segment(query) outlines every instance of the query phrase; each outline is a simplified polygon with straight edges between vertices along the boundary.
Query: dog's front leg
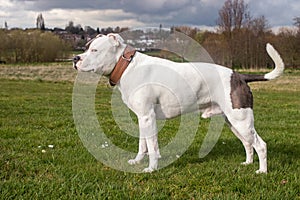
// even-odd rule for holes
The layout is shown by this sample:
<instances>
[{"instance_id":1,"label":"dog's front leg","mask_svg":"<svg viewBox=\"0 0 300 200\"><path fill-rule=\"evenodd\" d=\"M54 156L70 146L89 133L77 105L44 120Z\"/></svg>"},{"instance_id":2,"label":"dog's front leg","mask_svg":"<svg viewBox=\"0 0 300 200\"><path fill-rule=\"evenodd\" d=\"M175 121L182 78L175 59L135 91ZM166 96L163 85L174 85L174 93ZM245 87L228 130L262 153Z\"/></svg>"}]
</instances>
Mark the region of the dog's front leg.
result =
<instances>
[{"instance_id":1,"label":"dog's front leg","mask_svg":"<svg viewBox=\"0 0 300 200\"><path fill-rule=\"evenodd\" d=\"M131 160L129 160L129 164L135 164L139 162L144 156L147 151L149 155L149 166L142 171L147 172L151 172L157 169L158 167L158 159L160 156L158 144L157 133L156 118L154 110L151 109L148 113L141 116L138 116L139 128L140 132L139 147L139 152L135 159Z\"/></svg>"},{"instance_id":2,"label":"dog's front leg","mask_svg":"<svg viewBox=\"0 0 300 200\"><path fill-rule=\"evenodd\" d=\"M158 141L157 132L156 134L147 138L146 139L147 146L149 151L148 150L149 156L149 166L142 171L150 173L154 171L155 170L157 170L158 166L158 159L160 158L160 154L158 145Z\"/></svg>"},{"instance_id":3,"label":"dog's front leg","mask_svg":"<svg viewBox=\"0 0 300 200\"><path fill-rule=\"evenodd\" d=\"M140 162L144 157L147 153L148 152L146 139L145 138L141 138L140 136L139 141L139 150L137 156L136 155L135 159L132 159L127 162L131 165L139 164Z\"/></svg>"}]
</instances>

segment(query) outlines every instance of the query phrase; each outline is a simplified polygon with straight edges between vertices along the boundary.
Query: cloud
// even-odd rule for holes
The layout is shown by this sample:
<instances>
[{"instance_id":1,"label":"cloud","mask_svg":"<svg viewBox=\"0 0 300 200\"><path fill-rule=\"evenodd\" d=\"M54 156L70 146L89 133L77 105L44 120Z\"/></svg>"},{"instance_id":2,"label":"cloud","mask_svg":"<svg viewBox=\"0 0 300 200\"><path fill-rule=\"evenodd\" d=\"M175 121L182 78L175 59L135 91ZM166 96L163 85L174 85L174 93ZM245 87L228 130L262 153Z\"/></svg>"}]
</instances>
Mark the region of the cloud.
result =
<instances>
[{"instance_id":1,"label":"cloud","mask_svg":"<svg viewBox=\"0 0 300 200\"><path fill-rule=\"evenodd\" d=\"M63 0L65 1L59 0L3 0L5 1L9 1L15 4L20 4L18 3L25 4L31 4L32 6L27 9L38 11L46 11L54 9L96 9L100 10L107 9L114 9L118 8L121 2L121 0L73 0Z\"/></svg>"},{"instance_id":2,"label":"cloud","mask_svg":"<svg viewBox=\"0 0 300 200\"><path fill-rule=\"evenodd\" d=\"M55 27L65 27L69 21L73 21L76 24L80 24L83 26L102 27L114 27L118 26L123 27L132 27L133 25L140 26L145 25L134 19L130 13L126 13L122 10L118 9L119 10L81 10L71 9L67 10L61 9L52 9L51 11L47 12L44 16L46 22L46 26Z\"/></svg>"},{"instance_id":3,"label":"cloud","mask_svg":"<svg viewBox=\"0 0 300 200\"><path fill-rule=\"evenodd\" d=\"M149 14L162 15L179 10L185 7L193 1L191 0L180 0L182 1L174 0L145 0L141 1L131 0L121 0L122 7L123 7L125 11L131 12L137 14Z\"/></svg>"},{"instance_id":4,"label":"cloud","mask_svg":"<svg viewBox=\"0 0 300 200\"><path fill-rule=\"evenodd\" d=\"M206 0L201 1L199 0L141 0L138 1L134 0L113 0L109 1L105 0L86 0L84 1L80 0L72 1L50 0L52 1L44 0L9 0L15 5L22 4L23 10L41 12L46 12L59 9L64 10L81 10L90 11L85 14L93 14L92 10L121 10L125 11L118 17L117 14L110 17L119 18L122 22L123 20L124 13L131 13L132 20L136 19L141 24L147 23L148 24L168 24L168 25L185 23L190 24L201 24L210 25L214 24L217 17L217 8L220 4L220 1L214 0L210 1ZM68 15L76 20L78 16L72 16L73 12Z\"/></svg>"},{"instance_id":5,"label":"cloud","mask_svg":"<svg viewBox=\"0 0 300 200\"><path fill-rule=\"evenodd\" d=\"M180 25L184 24L189 25L214 25L217 18L218 9L219 1L210 1L188 0L184 0L180 1L176 0L148 0L140 1L126 0L122 0L124 10L128 12L134 13L140 21L149 24L158 24L160 23L168 25Z\"/></svg>"},{"instance_id":6,"label":"cloud","mask_svg":"<svg viewBox=\"0 0 300 200\"><path fill-rule=\"evenodd\" d=\"M94 27L115 26L128 27L147 26L157 26L162 23L164 26L181 25L187 25L198 26L202 25L211 26L215 26L218 16L218 12L224 4L225 0L71 0L0 0L0 20L9 22L13 26L30 27L34 27L37 15L42 12L47 27L64 27L70 20L76 24L89 25ZM289 0L288 2L279 0L267 0L263 1L253 0L245 0L249 5L250 12L255 17L264 15L270 23L271 26L286 25L292 25L293 21L292 19L297 16L300 9L300 0Z\"/></svg>"},{"instance_id":7,"label":"cloud","mask_svg":"<svg viewBox=\"0 0 300 200\"><path fill-rule=\"evenodd\" d=\"M251 13L256 16L260 16L264 15L271 25L272 26L277 26L292 25L293 23L293 18L297 16L299 12L300 8L300 1L298 0L291 0L287 1L277 0L266 0L262 1L250 0L248 4L249 4L249 8Z\"/></svg>"}]
</instances>

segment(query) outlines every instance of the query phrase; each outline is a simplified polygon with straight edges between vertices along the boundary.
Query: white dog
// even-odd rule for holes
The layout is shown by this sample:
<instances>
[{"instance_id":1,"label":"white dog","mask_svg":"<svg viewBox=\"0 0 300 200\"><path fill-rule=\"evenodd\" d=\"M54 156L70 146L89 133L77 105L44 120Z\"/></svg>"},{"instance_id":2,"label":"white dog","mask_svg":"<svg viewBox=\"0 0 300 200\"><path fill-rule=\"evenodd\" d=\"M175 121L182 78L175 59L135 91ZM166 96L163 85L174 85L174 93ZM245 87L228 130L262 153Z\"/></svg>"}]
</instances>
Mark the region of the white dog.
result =
<instances>
[{"instance_id":1,"label":"white dog","mask_svg":"<svg viewBox=\"0 0 300 200\"><path fill-rule=\"evenodd\" d=\"M249 164L253 162L253 147L256 151L259 158L259 169L256 173L267 173L267 149L266 144L257 133L254 127L253 104L253 97L250 89L247 83L253 81L265 81L277 78L284 72L284 64L280 56L274 48L268 43L266 48L269 55L273 60L275 64L275 69L269 73L262 75L254 75L240 74L229 69L215 64L203 63L177 63L167 60L146 55L135 51L124 43L122 38L116 34L109 34L107 35L100 35L90 42L88 50L74 58L74 68L86 72L94 72L109 77L111 84L116 84L122 95L122 99L127 106L137 115L140 134L138 155L133 159L128 161L131 165L139 163L148 152L149 156L149 165L143 172L151 172L158 168L158 160L160 157L157 135L156 119L169 119L185 113L199 111L203 113L201 117L206 118L216 115L223 115L230 127L233 133L240 139L244 146L246 153L246 161L242 164Z\"/></svg>"}]
</instances>

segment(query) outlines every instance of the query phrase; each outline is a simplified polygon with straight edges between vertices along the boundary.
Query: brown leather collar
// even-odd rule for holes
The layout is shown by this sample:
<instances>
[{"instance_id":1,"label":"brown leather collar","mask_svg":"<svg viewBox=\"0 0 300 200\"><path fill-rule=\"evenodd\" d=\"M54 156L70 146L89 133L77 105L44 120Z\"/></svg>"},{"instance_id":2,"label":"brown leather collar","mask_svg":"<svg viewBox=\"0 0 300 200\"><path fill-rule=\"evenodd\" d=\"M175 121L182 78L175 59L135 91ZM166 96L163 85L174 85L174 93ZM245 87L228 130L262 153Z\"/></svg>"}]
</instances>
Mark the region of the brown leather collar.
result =
<instances>
[{"instance_id":1,"label":"brown leather collar","mask_svg":"<svg viewBox=\"0 0 300 200\"><path fill-rule=\"evenodd\" d=\"M125 71L132 60L136 52L135 48L131 46L127 45L122 55L119 59L112 72L110 76L109 82L111 86L115 86L119 81L124 71Z\"/></svg>"}]
</instances>

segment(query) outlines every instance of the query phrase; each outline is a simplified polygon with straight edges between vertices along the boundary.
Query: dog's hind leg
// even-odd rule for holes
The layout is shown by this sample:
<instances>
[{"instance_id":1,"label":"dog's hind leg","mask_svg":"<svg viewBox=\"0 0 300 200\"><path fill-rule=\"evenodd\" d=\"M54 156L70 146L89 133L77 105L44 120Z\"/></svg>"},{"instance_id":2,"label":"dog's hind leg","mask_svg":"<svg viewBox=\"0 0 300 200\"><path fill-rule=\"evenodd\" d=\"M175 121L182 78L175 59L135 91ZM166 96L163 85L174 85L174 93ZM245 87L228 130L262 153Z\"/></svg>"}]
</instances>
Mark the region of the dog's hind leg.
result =
<instances>
[{"instance_id":1,"label":"dog's hind leg","mask_svg":"<svg viewBox=\"0 0 300 200\"><path fill-rule=\"evenodd\" d=\"M254 135L254 141L253 146L257 153L259 158L259 170L256 171L256 173L267 173L267 145L257 133L255 129L253 129Z\"/></svg>"},{"instance_id":2,"label":"dog's hind leg","mask_svg":"<svg viewBox=\"0 0 300 200\"><path fill-rule=\"evenodd\" d=\"M235 135L242 143L245 149L246 155L246 161L241 163L243 165L247 165L253 163L253 153L254 153L252 144L246 141L239 133L231 124L226 117L225 119L231 130Z\"/></svg>"},{"instance_id":3,"label":"dog's hind leg","mask_svg":"<svg viewBox=\"0 0 300 200\"><path fill-rule=\"evenodd\" d=\"M266 144L257 133L254 127L254 122L253 111L251 110L244 110L243 112L235 113L231 116L227 116L228 118L229 123L231 124L232 130L242 142L245 148L246 152L246 164L253 162L253 149L251 148L254 148L258 155L259 159L259 170L256 171L256 173L267 173L267 146Z\"/></svg>"}]
</instances>

